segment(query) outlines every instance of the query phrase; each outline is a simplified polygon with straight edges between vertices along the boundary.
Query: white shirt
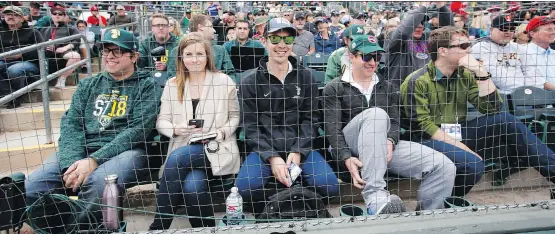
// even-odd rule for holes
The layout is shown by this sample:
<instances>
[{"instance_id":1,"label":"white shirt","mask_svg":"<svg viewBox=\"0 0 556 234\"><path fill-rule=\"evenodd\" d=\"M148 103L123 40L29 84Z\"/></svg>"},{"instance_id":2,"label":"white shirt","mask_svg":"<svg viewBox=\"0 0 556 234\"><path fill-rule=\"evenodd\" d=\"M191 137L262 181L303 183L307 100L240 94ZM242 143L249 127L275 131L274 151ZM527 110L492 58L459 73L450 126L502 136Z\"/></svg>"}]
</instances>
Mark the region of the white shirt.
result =
<instances>
[{"instance_id":1,"label":"white shirt","mask_svg":"<svg viewBox=\"0 0 556 234\"><path fill-rule=\"evenodd\" d=\"M474 58L482 61L486 69L492 76L492 80L497 87L500 93L505 94L511 94L516 88L524 86L533 86L543 89L544 87L545 79L526 75L526 69L523 63L525 55L521 53L518 48L518 45L514 43L509 43L504 46L501 46L491 41L485 40L475 44L472 48L472 55Z\"/></svg>"},{"instance_id":2,"label":"white shirt","mask_svg":"<svg viewBox=\"0 0 556 234\"><path fill-rule=\"evenodd\" d=\"M288 70L286 74L285 74L283 79L278 78L279 82L280 80L283 85L284 83L285 77L290 73L293 71L293 67L291 63L291 62L288 61ZM269 71L270 74L275 75L273 74Z\"/></svg>"},{"instance_id":3,"label":"white shirt","mask_svg":"<svg viewBox=\"0 0 556 234\"><path fill-rule=\"evenodd\" d=\"M345 82L349 83L354 87L358 89L366 98L369 104L371 96L373 88L374 88L375 84L379 82L379 79L375 72L374 74L373 72L372 80L368 88L366 89L365 89L359 84L355 81L353 79L351 70L349 71L344 73L341 80Z\"/></svg>"},{"instance_id":4,"label":"white shirt","mask_svg":"<svg viewBox=\"0 0 556 234\"><path fill-rule=\"evenodd\" d=\"M522 47L522 54L525 54L523 63L526 67L526 75L529 77L533 77L540 80L544 80L545 83L555 84L555 62L556 56L555 51L548 47L548 49L544 49L540 47L532 42Z\"/></svg>"}]
</instances>

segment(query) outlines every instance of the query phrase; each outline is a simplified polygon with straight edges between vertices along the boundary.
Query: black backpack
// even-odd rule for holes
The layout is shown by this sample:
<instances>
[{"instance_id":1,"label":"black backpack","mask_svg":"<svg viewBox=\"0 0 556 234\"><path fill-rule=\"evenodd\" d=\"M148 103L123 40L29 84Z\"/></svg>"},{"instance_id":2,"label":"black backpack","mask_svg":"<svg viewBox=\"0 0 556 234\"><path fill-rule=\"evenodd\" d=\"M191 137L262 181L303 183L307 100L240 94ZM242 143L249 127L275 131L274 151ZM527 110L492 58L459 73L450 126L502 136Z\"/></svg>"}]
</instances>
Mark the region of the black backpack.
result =
<instances>
[{"instance_id":1,"label":"black backpack","mask_svg":"<svg viewBox=\"0 0 556 234\"><path fill-rule=\"evenodd\" d=\"M297 184L289 188L279 192L270 197L264 209L257 218L261 220L260 223L287 221L293 219L333 218L322 201L322 197L309 189ZM277 221L270 221L271 219Z\"/></svg>"},{"instance_id":2,"label":"black backpack","mask_svg":"<svg viewBox=\"0 0 556 234\"><path fill-rule=\"evenodd\" d=\"M24 212L26 208L24 178L19 180L15 180L11 177L4 177L0 179L0 230L4 230L15 229L19 227L20 223L21 216Z\"/></svg>"}]
</instances>

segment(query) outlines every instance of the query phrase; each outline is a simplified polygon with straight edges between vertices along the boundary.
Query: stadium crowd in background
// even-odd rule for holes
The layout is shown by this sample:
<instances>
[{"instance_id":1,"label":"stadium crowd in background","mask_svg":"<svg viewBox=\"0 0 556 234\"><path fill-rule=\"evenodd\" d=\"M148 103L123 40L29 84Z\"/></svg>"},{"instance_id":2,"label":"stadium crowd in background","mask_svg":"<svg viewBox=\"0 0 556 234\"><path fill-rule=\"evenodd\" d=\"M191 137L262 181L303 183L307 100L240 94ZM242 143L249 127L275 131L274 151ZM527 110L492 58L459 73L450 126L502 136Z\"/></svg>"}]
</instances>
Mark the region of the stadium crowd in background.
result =
<instances>
[{"instance_id":1,"label":"stadium crowd in background","mask_svg":"<svg viewBox=\"0 0 556 234\"><path fill-rule=\"evenodd\" d=\"M134 3L116 3L107 8L100 4L30 3L29 15L14 3L2 3L1 53L46 41L83 33L88 40L75 40L47 47L47 58L60 69L72 65L85 57L84 42L97 46L104 71L79 82L71 107L63 118L58 151L28 178L27 199L32 202L51 185L57 189L72 188L84 199L98 201L105 173L115 173L121 176L120 184L126 188L144 178L118 170L136 171L147 162L141 143L153 131L171 139L157 197L157 212L174 215L178 206L186 206L192 216L210 217L214 215L210 206L208 179L221 175L237 175L236 184L245 201L251 204L255 213L263 211L268 196L262 188L271 183L293 186L288 169L293 163L301 168L300 180L323 198L340 196L338 178L361 189L369 214L405 212L406 208L400 198L386 191L386 172L421 180L418 209L437 209L446 207L443 199L449 196L465 197L485 172L484 136L499 139L509 145L518 145L518 157L554 184L554 152L514 116L503 110L503 97L526 85L554 92L555 38L554 4L544 4L541 9L510 4L505 9L494 4L488 7L469 6L467 2L442 2L402 3L400 8L389 7L391 3L356 10L339 5L331 10L322 2L249 2L247 10L241 7L227 9L217 2L206 2L206 10L194 2L172 17L146 3L146 19L138 18ZM6 96L38 79L37 52L4 57L0 62L0 96ZM158 214L149 229L168 229L172 219ZM467 122L468 102L486 116ZM192 227L215 226L214 219L191 218ZM325 61L320 72L304 66L314 57ZM58 77L55 88L64 88L72 69ZM236 136L241 130L247 152L239 152ZM214 134L214 138L191 142L197 133ZM196 129L186 123L203 118L202 128ZM314 143L319 135L326 140L325 147L317 148ZM18 108L22 101L16 98L7 108ZM453 126L459 137L447 133L447 125ZM123 25L140 21L143 28L133 25L121 29ZM87 8L90 14L86 19L78 18ZM117 160L125 162L126 168L119 168Z\"/></svg>"}]
</instances>

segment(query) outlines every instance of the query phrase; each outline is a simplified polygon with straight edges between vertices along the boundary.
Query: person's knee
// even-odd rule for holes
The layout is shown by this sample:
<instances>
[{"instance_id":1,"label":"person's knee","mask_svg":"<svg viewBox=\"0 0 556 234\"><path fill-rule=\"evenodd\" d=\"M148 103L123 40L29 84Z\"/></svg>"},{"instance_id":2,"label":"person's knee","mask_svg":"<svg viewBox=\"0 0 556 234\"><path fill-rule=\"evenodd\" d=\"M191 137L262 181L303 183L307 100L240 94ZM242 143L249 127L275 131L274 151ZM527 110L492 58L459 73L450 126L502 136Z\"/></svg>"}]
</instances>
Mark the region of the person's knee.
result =
<instances>
[{"instance_id":1,"label":"person's knee","mask_svg":"<svg viewBox=\"0 0 556 234\"><path fill-rule=\"evenodd\" d=\"M197 157L202 156L202 152L195 148L196 146L188 145L179 148L170 153L166 162L165 167L166 168L175 168L179 167L182 163L180 162L191 162Z\"/></svg>"},{"instance_id":2,"label":"person's knee","mask_svg":"<svg viewBox=\"0 0 556 234\"><path fill-rule=\"evenodd\" d=\"M9 78L15 78L19 77L35 75L37 69L33 66L35 65L24 63L17 63L7 68L7 73Z\"/></svg>"},{"instance_id":3,"label":"person's knee","mask_svg":"<svg viewBox=\"0 0 556 234\"><path fill-rule=\"evenodd\" d=\"M207 191L206 187L207 187L206 173L204 171L200 170L191 170L187 175L183 183L183 190L186 196L195 196L198 194L205 196L202 193Z\"/></svg>"},{"instance_id":4,"label":"person's knee","mask_svg":"<svg viewBox=\"0 0 556 234\"><path fill-rule=\"evenodd\" d=\"M70 52L66 53L63 57L64 59L69 60L79 60L81 59L81 55L80 57L79 53L75 52Z\"/></svg>"},{"instance_id":5,"label":"person's knee","mask_svg":"<svg viewBox=\"0 0 556 234\"><path fill-rule=\"evenodd\" d=\"M381 130L386 131L388 130L390 124L390 120L389 116L385 110L377 107L373 107L366 110L362 112L364 127L367 123L368 126L372 126L374 132L381 131ZM368 125L371 124L373 125Z\"/></svg>"}]
</instances>

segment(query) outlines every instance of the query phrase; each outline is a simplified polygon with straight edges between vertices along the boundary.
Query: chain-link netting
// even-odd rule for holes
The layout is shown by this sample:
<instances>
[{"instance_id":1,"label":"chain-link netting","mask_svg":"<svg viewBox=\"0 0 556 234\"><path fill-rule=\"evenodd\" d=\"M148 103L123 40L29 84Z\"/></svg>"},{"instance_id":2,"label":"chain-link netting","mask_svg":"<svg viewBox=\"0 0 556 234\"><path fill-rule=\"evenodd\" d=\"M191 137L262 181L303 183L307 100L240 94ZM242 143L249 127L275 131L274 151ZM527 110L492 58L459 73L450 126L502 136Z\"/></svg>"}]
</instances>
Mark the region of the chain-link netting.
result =
<instances>
[{"instance_id":1,"label":"chain-link netting","mask_svg":"<svg viewBox=\"0 0 556 234\"><path fill-rule=\"evenodd\" d=\"M345 231L361 226L360 232L387 232L382 225L391 226L393 232L409 231L446 232L451 218L476 225L461 232L509 232L541 230L554 205L555 94L554 89L554 2L89 2L0 2L2 24L0 32L0 163L0 231L15 228L27 233L128 232L220 232ZM527 223L527 216L538 210L540 219ZM511 224L528 223L518 230Z\"/></svg>"}]
</instances>

